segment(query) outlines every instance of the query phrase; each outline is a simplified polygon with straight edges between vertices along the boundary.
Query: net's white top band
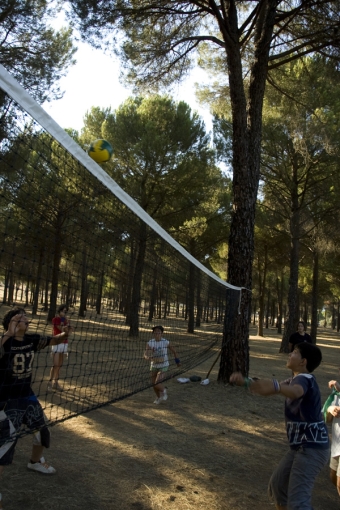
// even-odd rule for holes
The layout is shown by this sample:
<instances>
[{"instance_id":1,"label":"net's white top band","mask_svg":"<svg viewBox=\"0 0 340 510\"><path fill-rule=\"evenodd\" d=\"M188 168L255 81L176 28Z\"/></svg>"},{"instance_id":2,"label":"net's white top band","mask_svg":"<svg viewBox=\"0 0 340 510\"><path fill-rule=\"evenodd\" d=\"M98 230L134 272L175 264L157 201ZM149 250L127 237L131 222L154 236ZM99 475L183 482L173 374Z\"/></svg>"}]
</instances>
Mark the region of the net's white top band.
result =
<instances>
[{"instance_id":1,"label":"net's white top band","mask_svg":"<svg viewBox=\"0 0 340 510\"><path fill-rule=\"evenodd\" d=\"M0 87L28 113L70 153L74 157L90 172L101 182L122 202L140 218L163 238L167 242L197 267L210 277L226 287L237 290L241 290L243 288L231 285L218 277L198 261L175 240L152 218L142 209L138 203L134 200L97 164L87 154L49 115L28 93L7 71L0 63Z\"/></svg>"}]
</instances>

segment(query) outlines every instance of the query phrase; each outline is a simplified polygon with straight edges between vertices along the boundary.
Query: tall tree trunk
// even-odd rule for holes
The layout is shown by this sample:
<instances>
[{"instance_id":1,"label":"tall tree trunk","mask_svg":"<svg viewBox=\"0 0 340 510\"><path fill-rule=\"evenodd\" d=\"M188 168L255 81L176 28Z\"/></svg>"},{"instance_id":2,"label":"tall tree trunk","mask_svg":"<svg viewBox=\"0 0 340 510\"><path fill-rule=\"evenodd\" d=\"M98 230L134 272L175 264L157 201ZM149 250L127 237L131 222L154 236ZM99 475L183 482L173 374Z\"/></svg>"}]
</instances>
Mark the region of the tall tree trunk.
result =
<instances>
[{"instance_id":1,"label":"tall tree trunk","mask_svg":"<svg viewBox=\"0 0 340 510\"><path fill-rule=\"evenodd\" d=\"M188 294L188 321L187 332L190 333L194 333L194 324L195 320L194 315L194 308L195 280L195 276L196 270L195 272L196 267L190 261L189 264L189 271Z\"/></svg>"},{"instance_id":2,"label":"tall tree trunk","mask_svg":"<svg viewBox=\"0 0 340 510\"><path fill-rule=\"evenodd\" d=\"M129 332L129 336L139 336L139 308L140 304L141 288L147 241L147 228L145 223L141 220L140 222L139 237L138 250L135 267L132 290L129 316L130 318L129 322L130 326Z\"/></svg>"},{"instance_id":3,"label":"tall tree trunk","mask_svg":"<svg viewBox=\"0 0 340 510\"><path fill-rule=\"evenodd\" d=\"M266 245L265 248L265 253L263 269L263 275L261 279L261 272L259 267L259 271L260 286L259 307L259 313L258 332L258 336L264 336L263 330L264 322L264 300L266 288L266 280L268 260L268 249Z\"/></svg>"},{"instance_id":4,"label":"tall tree trunk","mask_svg":"<svg viewBox=\"0 0 340 510\"><path fill-rule=\"evenodd\" d=\"M32 315L36 315L37 313L39 299L40 285L41 283L42 269L44 257L44 247L41 247L39 251L39 257L38 264L35 281L35 285L33 298Z\"/></svg>"},{"instance_id":5,"label":"tall tree trunk","mask_svg":"<svg viewBox=\"0 0 340 510\"><path fill-rule=\"evenodd\" d=\"M79 317L84 317L87 306L88 289L87 274L87 250L84 244L83 249L83 251L81 271L81 283L80 302L79 309L78 313Z\"/></svg>"},{"instance_id":6,"label":"tall tree trunk","mask_svg":"<svg viewBox=\"0 0 340 510\"><path fill-rule=\"evenodd\" d=\"M95 307L96 305L96 313L99 314L101 313L102 295L104 279L104 271L102 270L98 278L98 280L97 293Z\"/></svg>"},{"instance_id":7,"label":"tall tree trunk","mask_svg":"<svg viewBox=\"0 0 340 510\"><path fill-rule=\"evenodd\" d=\"M5 269L5 274L4 287L3 298L2 302L3 304L7 304L8 287L9 283L10 269L8 268Z\"/></svg>"},{"instance_id":8,"label":"tall tree trunk","mask_svg":"<svg viewBox=\"0 0 340 510\"><path fill-rule=\"evenodd\" d=\"M56 307L58 292L59 275L60 265L62 250L61 240L62 236L61 236L63 220L63 215L62 211L58 210L56 222L54 242L54 250L53 259L52 274L51 287L50 300L47 320L51 322L56 313Z\"/></svg>"},{"instance_id":9,"label":"tall tree trunk","mask_svg":"<svg viewBox=\"0 0 340 510\"><path fill-rule=\"evenodd\" d=\"M299 265L299 250L300 228L300 218L299 199L296 164L295 166L293 162L293 176L294 188L292 191L292 214L290 222L291 247L290 258L290 271L288 297L288 315L285 324L284 333L280 348L280 352L289 352L289 339L292 333L296 331L296 325L297 321L296 317L296 313L298 302L298 287Z\"/></svg>"},{"instance_id":10,"label":"tall tree trunk","mask_svg":"<svg viewBox=\"0 0 340 510\"><path fill-rule=\"evenodd\" d=\"M148 317L148 321L152 323L153 319L155 312L155 306L157 295L157 264L154 269L153 281L150 299L149 313Z\"/></svg>"},{"instance_id":11,"label":"tall tree trunk","mask_svg":"<svg viewBox=\"0 0 340 510\"><path fill-rule=\"evenodd\" d=\"M12 260L12 265L9 274L8 293L8 303L9 305L13 305L14 299L13 300L14 294L14 260Z\"/></svg>"},{"instance_id":12,"label":"tall tree trunk","mask_svg":"<svg viewBox=\"0 0 340 510\"><path fill-rule=\"evenodd\" d=\"M314 344L316 344L317 333L318 321L318 299L319 277L319 255L316 249L313 253L313 272L312 295L312 301L311 320L311 324L310 335Z\"/></svg>"},{"instance_id":13,"label":"tall tree trunk","mask_svg":"<svg viewBox=\"0 0 340 510\"><path fill-rule=\"evenodd\" d=\"M125 311L126 317L126 324L130 326L130 313L131 299L133 284L136 260L136 251L139 248L136 248L136 244L135 240L133 236L131 236L130 255L129 270L127 284L125 288L126 289L126 293L123 299L122 309Z\"/></svg>"},{"instance_id":14,"label":"tall tree trunk","mask_svg":"<svg viewBox=\"0 0 340 510\"><path fill-rule=\"evenodd\" d=\"M271 296L270 289L268 289L267 292L267 303L266 307L265 322L265 328L267 329L269 328L269 324L270 306L270 302Z\"/></svg>"},{"instance_id":15,"label":"tall tree trunk","mask_svg":"<svg viewBox=\"0 0 340 510\"><path fill-rule=\"evenodd\" d=\"M195 326L200 328L201 323L202 309L201 290L201 272L197 270L197 277L196 281L197 289L197 297L196 295L197 308Z\"/></svg>"},{"instance_id":16,"label":"tall tree trunk","mask_svg":"<svg viewBox=\"0 0 340 510\"><path fill-rule=\"evenodd\" d=\"M233 206L228 247L228 270L227 281L233 285L245 288L242 292L240 303L240 313L231 318L227 308L226 315L232 323L225 327L218 380L227 383L232 372L239 371L248 375L249 365L249 325L251 310L252 270L254 251L254 234L255 212L260 172L261 139L262 133L262 112L270 45L276 13L277 1L272 0L260 3L254 39L255 50L253 63L250 72L248 100L244 90L242 65L237 33L239 29L235 6L233 2L228 3L229 7L231 37L228 41L227 60L229 72L229 83L233 125Z\"/></svg>"}]
</instances>

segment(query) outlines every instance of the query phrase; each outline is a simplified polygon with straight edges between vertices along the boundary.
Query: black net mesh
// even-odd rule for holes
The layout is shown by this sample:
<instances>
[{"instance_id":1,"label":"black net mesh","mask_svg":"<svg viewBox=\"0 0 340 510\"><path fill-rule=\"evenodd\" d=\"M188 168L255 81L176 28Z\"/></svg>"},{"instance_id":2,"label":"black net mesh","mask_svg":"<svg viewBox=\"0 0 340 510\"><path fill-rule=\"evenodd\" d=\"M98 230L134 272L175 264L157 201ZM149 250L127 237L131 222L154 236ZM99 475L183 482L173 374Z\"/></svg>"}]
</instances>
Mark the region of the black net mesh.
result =
<instances>
[{"instance_id":1,"label":"black net mesh","mask_svg":"<svg viewBox=\"0 0 340 510\"><path fill-rule=\"evenodd\" d=\"M49 421L53 424L131 395L151 386L150 361L144 359L146 344L152 337L152 326L160 324L164 327L164 336L176 350L182 364L178 368L170 352L167 378L176 377L210 357L221 346L227 287L193 264L127 207L27 113L2 90L0 118L0 239L0 318L15 306L24 307L29 321L28 332L46 336L52 335L52 320L62 302L67 306L67 318L73 329L69 339L68 356L64 354L58 382L63 391L48 391L53 359L49 345L35 354L32 375L32 387L40 402ZM239 300L239 290L233 290L235 302ZM0 374L0 385L4 376Z\"/></svg>"}]
</instances>

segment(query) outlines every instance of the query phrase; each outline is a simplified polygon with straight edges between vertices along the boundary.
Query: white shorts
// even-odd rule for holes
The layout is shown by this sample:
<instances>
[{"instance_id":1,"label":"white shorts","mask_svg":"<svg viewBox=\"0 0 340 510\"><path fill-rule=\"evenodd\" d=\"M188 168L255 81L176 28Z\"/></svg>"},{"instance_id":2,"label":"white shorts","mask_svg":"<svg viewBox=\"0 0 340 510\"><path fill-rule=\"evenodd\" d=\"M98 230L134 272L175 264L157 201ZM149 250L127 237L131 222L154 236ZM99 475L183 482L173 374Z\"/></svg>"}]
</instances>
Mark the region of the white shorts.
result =
<instances>
[{"instance_id":1,"label":"white shorts","mask_svg":"<svg viewBox=\"0 0 340 510\"><path fill-rule=\"evenodd\" d=\"M68 349L68 343L60 343L60 344L52 346L52 353L67 353Z\"/></svg>"}]
</instances>

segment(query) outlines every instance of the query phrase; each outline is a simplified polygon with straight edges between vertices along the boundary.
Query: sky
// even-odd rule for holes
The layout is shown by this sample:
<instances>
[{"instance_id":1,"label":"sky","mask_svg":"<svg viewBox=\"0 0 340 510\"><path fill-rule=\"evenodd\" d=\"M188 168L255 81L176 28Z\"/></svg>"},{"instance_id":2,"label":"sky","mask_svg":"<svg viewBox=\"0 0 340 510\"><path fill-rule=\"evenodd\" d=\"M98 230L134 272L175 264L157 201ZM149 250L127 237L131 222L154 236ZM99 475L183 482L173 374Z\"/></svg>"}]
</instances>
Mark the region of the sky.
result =
<instances>
[{"instance_id":1,"label":"sky","mask_svg":"<svg viewBox=\"0 0 340 510\"><path fill-rule=\"evenodd\" d=\"M119 82L120 67L119 61L112 56L106 55L100 49L93 49L89 44L77 42L78 50L75 56L77 62L75 66L71 67L66 76L60 82L61 89L64 93L63 98L43 105L44 108L62 128L72 128L80 131L85 113L93 106L108 107L115 109L133 93ZM205 122L207 131L212 131L212 119L208 109L204 109L197 103L194 93L194 86L195 82L203 80L205 72L195 69L185 83L176 87L172 95L176 101L184 100L191 106L192 110L197 111Z\"/></svg>"}]
</instances>

